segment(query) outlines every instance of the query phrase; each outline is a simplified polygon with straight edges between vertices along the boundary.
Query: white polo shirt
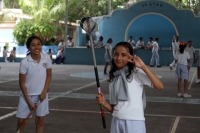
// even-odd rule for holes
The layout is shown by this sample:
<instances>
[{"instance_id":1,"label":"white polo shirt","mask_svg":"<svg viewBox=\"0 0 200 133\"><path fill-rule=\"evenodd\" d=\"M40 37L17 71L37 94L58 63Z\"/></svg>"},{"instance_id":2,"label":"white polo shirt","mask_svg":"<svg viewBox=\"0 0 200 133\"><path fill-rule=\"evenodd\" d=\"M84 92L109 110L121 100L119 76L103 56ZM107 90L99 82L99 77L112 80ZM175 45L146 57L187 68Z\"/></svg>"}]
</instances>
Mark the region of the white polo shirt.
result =
<instances>
[{"instance_id":1,"label":"white polo shirt","mask_svg":"<svg viewBox=\"0 0 200 133\"><path fill-rule=\"evenodd\" d=\"M188 64L187 60L190 59L190 56L188 52L186 51L185 50L183 54L182 55L179 51L177 52L176 52L175 56L175 60L178 60L178 62L176 63L184 65L188 65Z\"/></svg>"},{"instance_id":2,"label":"white polo shirt","mask_svg":"<svg viewBox=\"0 0 200 133\"><path fill-rule=\"evenodd\" d=\"M141 45L145 46L144 45L144 42L142 41L143 42L139 41L138 41L136 45L136 48L141 48L142 46Z\"/></svg>"},{"instance_id":3,"label":"white polo shirt","mask_svg":"<svg viewBox=\"0 0 200 133\"><path fill-rule=\"evenodd\" d=\"M133 72L133 80L129 83L128 81L128 87L127 92L128 90L128 96L129 100L127 101L118 101L118 104L114 106L114 109L112 115L117 118L119 119L130 120L145 120L144 115L143 101L142 97L143 91L143 85L147 85L151 87L152 87L152 84L149 78L144 72L142 69L137 68L137 72Z\"/></svg>"},{"instance_id":4,"label":"white polo shirt","mask_svg":"<svg viewBox=\"0 0 200 133\"><path fill-rule=\"evenodd\" d=\"M194 58L193 55L195 52L195 50L192 46L190 47L187 46L185 49L186 52L187 50L188 54L189 52L190 58Z\"/></svg>"},{"instance_id":5,"label":"white polo shirt","mask_svg":"<svg viewBox=\"0 0 200 133\"><path fill-rule=\"evenodd\" d=\"M159 47L157 42L156 41L151 45L153 46L152 51L158 51Z\"/></svg>"},{"instance_id":6,"label":"white polo shirt","mask_svg":"<svg viewBox=\"0 0 200 133\"><path fill-rule=\"evenodd\" d=\"M179 51L179 44L181 43L174 41L176 42L172 42L172 47L173 51L176 51L174 52Z\"/></svg>"},{"instance_id":7,"label":"white polo shirt","mask_svg":"<svg viewBox=\"0 0 200 133\"><path fill-rule=\"evenodd\" d=\"M41 53L41 58L39 63L38 63L32 59L31 55L29 55L21 61L19 71L20 74L24 74L26 75L25 86L27 90L29 96L30 95L40 95L44 88L44 87L46 80L46 74L47 74L46 70L51 68L52 66L52 61L49 55L47 54ZM22 95L22 92L21 93Z\"/></svg>"}]
</instances>

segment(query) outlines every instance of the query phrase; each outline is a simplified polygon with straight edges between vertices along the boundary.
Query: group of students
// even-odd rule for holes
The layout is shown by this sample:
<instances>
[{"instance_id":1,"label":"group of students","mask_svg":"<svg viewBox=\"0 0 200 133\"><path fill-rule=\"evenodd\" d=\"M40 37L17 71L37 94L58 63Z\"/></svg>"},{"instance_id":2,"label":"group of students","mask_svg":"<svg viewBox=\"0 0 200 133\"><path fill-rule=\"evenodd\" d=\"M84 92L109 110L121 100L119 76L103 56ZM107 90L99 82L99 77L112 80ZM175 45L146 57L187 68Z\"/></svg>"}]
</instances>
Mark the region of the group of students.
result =
<instances>
[{"instance_id":1,"label":"group of students","mask_svg":"<svg viewBox=\"0 0 200 133\"><path fill-rule=\"evenodd\" d=\"M164 86L154 73L150 70L138 56L133 56L133 49L130 43L124 42L119 42L113 49L112 53L113 57L111 57L111 52L106 56L110 58L111 64L111 69L109 73L110 80L109 81L110 99L110 103L106 101L103 93L96 95L96 104L102 104L113 116L111 126L111 133L120 133L124 132L129 133L135 132L140 133L146 133L145 121L144 114L144 109L146 106L145 94L144 92L143 85L147 85L158 90L162 90ZM47 53L42 53L42 42L40 38L36 36L32 36L27 39L26 46L30 52L20 63L19 72L20 97L16 115L18 117L17 130L22 125L30 111L35 109L35 115L36 133L43 133L44 129L44 116L49 113L48 100L48 88L49 88L52 76L52 62L50 57ZM112 40L110 37L108 40L108 44L112 44ZM23 133L25 129L21 129L21 133ZM35 104L37 104L37 109ZM105 47L109 47L108 45ZM38 101L40 102L38 105Z\"/></svg>"},{"instance_id":2,"label":"group of students","mask_svg":"<svg viewBox=\"0 0 200 133\"><path fill-rule=\"evenodd\" d=\"M4 62L14 62L14 60L16 56L16 47L13 47L13 48L10 52L8 51L6 46L4 46L3 53ZM9 60L8 59L8 55L7 57L8 53L10 53Z\"/></svg>"},{"instance_id":3,"label":"group of students","mask_svg":"<svg viewBox=\"0 0 200 133\"><path fill-rule=\"evenodd\" d=\"M149 37L149 41L147 42L146 47L143 40L143 36L142 38L141 36L137 42L136 44L135 41L134 41L132 36L131 35L128 41L128 43L130 43L132 45L133 49L151 49L154 47L152 45L154 42L152 37Z\"/></svg>"},{"instance_id":4,"label":"group of students","mask_svg":"<svg viewBox=\"0 0 200 133\"><path fill-rule=\"evenodd\" d=\"M95 42L94 35L92 40L93 42L92 41L94 48L104 48L105 46L103 44L103 38L104 40L103 36L100 36L97 42L96 40ZM87 48L91 48L91 44L92 46L91 41L90 39L86 45Z\"/></svg>"},{"instance_id":5,"label":"group of students","mask_svg":"<svg viewBox=\"0 0 200 133\"><path fill-rule=\"evenodd\" d=\"M109 93L110 101L108 102L105 98L103 93L96 95L96 104L102 104L105 109L112 113L112 118L110 132L113 133L146 133L145 121L144 114L144 110L146 106L146 102L145 93L143 87L145 85L158 90L162 90L165 86L163 84L158 78L138 56L134 55L134 50L131 44L127 42L120 42L115 45L113 49L111 46L112 38L109 38L105 47L106 50L105 57L106 62L111 62L111 68L109 72ZM18 107L16 116L18 117L17 130L22 124L31 110L36 110L36 115L35 120L37 133L42 133L44 129L44 116L49 113L48 100L48 89L51 81L52 75L52 62L50 56L47 54L42 53L42 42L40 38L36 36L32 36L27 39L26 45L30 52L28 56L21 61L19 71L19 79L20 89L21 89ZM179 42L179 50L175 52L174 58L177 65L175 75L178 79L178 97L182 96L187 98L191 97L187 92L187 88L188 73L187 62L190 62L190 57L189 53L185 50L186 46L187 46L185 42ZM180 84L183 79L184 81L184 94L181 94ZM40 102L37 108L34 105L38 103L38 99ZM20 132L23 133L24 129ZM157 42L159 39L156 39Z\"/></svg>"}]
</instances>

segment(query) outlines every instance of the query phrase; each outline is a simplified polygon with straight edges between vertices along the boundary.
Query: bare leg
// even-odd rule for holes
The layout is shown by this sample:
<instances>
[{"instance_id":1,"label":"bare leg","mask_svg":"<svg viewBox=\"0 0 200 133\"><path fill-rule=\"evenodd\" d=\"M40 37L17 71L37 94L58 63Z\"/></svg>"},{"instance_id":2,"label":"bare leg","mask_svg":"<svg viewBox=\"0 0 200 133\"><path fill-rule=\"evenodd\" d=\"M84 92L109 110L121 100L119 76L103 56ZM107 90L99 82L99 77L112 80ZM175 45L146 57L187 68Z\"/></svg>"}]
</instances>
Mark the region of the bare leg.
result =
<instances>
[{"instance_id":1,"label":"bare leg","mask_svg":"<svg viewBox=\"0 0 200 133\"><path fill-rule=\"evenodd\" d=\"M188 82L189 80L189 74L190 66L188 66Z\"/></svg>"},{"instance_id":2,"label":"bare leg","mask_svg":"<svg viewBox=\"0 0 200 133\"><path fill-rule=\"evenodd\" d=\"M35 120L36 126L36 133L43 133L44 127L44 117L42 116L36 116Z\"/></svg>"},{"instance_id":3,"label":"bare leg","mask_svg":"<svg viewBox=\"0 0 200 133\"><path fill-rule=\"evenodd\" d=\"M178 93L181 93L181 85L182 79L180 77L178 80Z\"/></svg>"},{"instance_id":4,"label":"bare leg","mask_svg":"<svg viewBox=\"0 0 200 133\"><path fill-rule=\"evenodd\" d=\"M17 125L17 127L16 131L19 129L25 120L26 119L18 118ZM24 127L20 132L20 133L24 133Z\"/></svg>"},{"instance_id":5,"label":"bare leg","mask_svg":"<svg viewBox=\"0 0 200 133\"><path fill-rule=\"evenodd\" d=\"M187 93L188 87L188 80L184 80L184 93Z\"/></svg>"},{"instance_id":6,"label":"bare leg","mask_svg":"<svg viewBox=\"0 0 200 133\"><path fill-rule=\"evenodd\" d=\"M104 74L107 74L107 68L109 64L107 61L104 67Z\"/></svg>"}]
</instances>

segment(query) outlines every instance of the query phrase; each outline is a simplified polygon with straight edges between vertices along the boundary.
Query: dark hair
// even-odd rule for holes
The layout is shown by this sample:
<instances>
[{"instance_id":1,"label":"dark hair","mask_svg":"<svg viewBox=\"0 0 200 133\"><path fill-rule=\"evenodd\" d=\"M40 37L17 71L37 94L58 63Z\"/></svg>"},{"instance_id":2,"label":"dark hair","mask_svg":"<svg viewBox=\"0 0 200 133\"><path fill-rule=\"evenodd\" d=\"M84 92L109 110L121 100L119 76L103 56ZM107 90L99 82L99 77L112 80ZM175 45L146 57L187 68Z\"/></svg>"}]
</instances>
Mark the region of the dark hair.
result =
<instances>
[{"instance_id":1,"label":"dark hair","mask_svg":"<svg viewBox=\"0 0 200 133\"><path fill-rule=\"evenodd\" d=\"M6 46L4 46L4 49L6 49Z\"/></svg>"},{"instance_id":2,"label":"dark hair","mask_svg":"<svg viewBox=\"0 0 200 133\"><path fill-rule=\"evenodd\" d=\"M51 49L49 49L49 52L51 52Z\"/></svg>"},{"instance_id":3,"label":"dark hair","mask_svg":"<svg viewBox=\"0 0 200 133\"><path fill-rule=\"evenodd\" d=\"M102 41L103 39L102 35L101 37L100 35L99 40Z\"/></svg>"},{"instance_id":4,"label":"dark hair","mask_svg":"<svg viewBox=\"0 0 200 133\"><path fill-rule=\"evenodd\" d=\"M151 38L150 36L149 39L153 40L152 36Z\"/></svg>"},{"instance_id":5,"label":"dark hair","mask_svg":"<svg viewBox=\"0 0 200 133\"><path fill-rule=\"evenodd\" d=\"M16 50L16 47L13 47L13 50Z\"/></svg>"},{"instance_id":6,"label":"dark hair","mask_svg":"<svg viewBox=\"0 0 200 133\"><path fill-rule=\"evenodd\" d=\"M31 42L33 41L31 40L38 39L41 43L42 45L42 41L39 37L35 36L31 36L27 39L26 44L27 50L28 48L29 49ZM28 49L27 53L28 56L30 53L30 52Z\"/></svg>"},{"instance_id":7,"label":"dark hair","mask_svg":"<svg viewBox=\"0 0 200 133\"><path fill-rule=\"evenodd\" d=\"M143 37L140 37L139 40L143 39Z\"/></svg>"},{"instance_id":8,"label":"dark hair","mask_svg":"<svg viewBox=\"0 0 200 133\"><path fill-rule=\"evenodd\" d=\"M28 38L26 43L26 47L29 48L32 41L32 40L37 39L42 43L42 41L39 37L35 36L32 36Z\"/></svg>"},{"instance_id":9,"label":"dark hair","mask_svg":"<svg viewBox=\"0 0 200 133\"><path fill-rule=\"evenodd\" d=\"M127 42L120 42L118 43L117 43L113 49L112 53L114 54L115 50L118 46L122 46L126 48L126 50L127 48L131 56L132 54L133 56L133 49L132 45ZM110 77L109 82L111 82L114 78L114 74L113 73L118 70L118 69L115 63L114 64L114 60L112 59L110 72L109 73L109 79ZM129 72L130 73L126 76L129 77L130 76L134 67L134 65L132 63L128 62L127 64Z\"/></svg>"},{"instance_id":10,"label":"dark hair","mask_svg":"<svg viewBox=\"0 0 200 133\"><path fill-rule=\"evenodd\" d=\"M157 41L160 39L158 38L154 39Z\"/></svg>"},{"instance_id":11,"label":"dark hair","mask_svg":"<svg viewBox=\"0 0 200 133\"><path fill-rule=\"evenodd\" d=\"M130 38L133 38L131 35Z\"/></svg>"},{"instance_id":12,"label":"dark hair","mask_svg":"<svg viewBox=\"0 0 200 133\"><path fill-rule=\"evenodd\" d=\"M108 44L112 39L113 38L109 38L107 41Z\"/></svg>"},{"instance_id":13,"label":"dark hair","mask_svg":"<svg viewBox=\"0 0 200 133\"><path fill-rule=\"evenodd\" d=\"M184 49L185 49L187 45L186 44L188 43L184 42L180 42L179 49L179 51L182 55L184 53Z\"/></svg>"}]
</instances>

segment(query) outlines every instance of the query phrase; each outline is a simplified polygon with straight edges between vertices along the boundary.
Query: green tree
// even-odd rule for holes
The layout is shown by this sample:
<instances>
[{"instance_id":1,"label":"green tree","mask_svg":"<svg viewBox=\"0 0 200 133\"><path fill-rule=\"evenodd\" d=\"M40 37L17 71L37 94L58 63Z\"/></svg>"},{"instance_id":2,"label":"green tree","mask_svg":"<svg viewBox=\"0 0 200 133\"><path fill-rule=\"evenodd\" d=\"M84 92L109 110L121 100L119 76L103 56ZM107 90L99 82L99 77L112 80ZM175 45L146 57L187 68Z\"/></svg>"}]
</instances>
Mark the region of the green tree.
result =
<instances>
[{"instance_id":1,"label":"green tree","mask_svg":"<svg viewBox=\"0 0 200 133\"><path fill-rule=\"evenodd\" d=\"M18 43L18 45L22 45L22 47L25 43L28 37L32 36L30 35L35 35L40 37L43 41L45 45L46 43L46 42L50 40L54 35L55 29L55 27L48 23L43 23L41 24L35 23L31 21L20 21L15 28L13 34L16 39L16 40Z\"/></svg>"}]
</instances>

